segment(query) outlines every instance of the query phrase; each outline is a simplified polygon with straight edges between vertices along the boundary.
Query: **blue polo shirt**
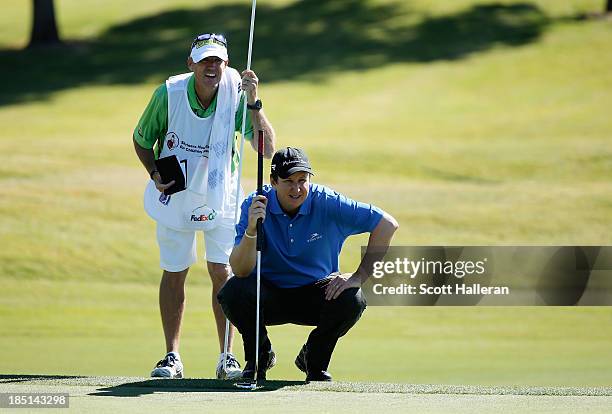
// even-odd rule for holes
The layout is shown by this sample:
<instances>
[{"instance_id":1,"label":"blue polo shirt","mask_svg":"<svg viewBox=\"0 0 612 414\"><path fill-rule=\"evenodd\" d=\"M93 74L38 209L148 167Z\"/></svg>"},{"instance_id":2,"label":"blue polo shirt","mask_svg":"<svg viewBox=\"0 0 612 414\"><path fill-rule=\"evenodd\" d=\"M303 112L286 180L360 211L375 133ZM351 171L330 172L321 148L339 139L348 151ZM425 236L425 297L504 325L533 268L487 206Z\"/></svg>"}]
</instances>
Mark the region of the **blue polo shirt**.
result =
<instances>
[{"instance_id":1,"label":"blue polo shirt","mask_svg":"<svg viewBox=\"0 0 612 414\"><path fill-rule=\"evenodd\" d=\"M343 244L348 236L372 231L379 222L383 214L382 210L374 206L352 200L324 186L311 183L307 197L295 216L291 217L282 210L276 196L276 191L269 185L264 186L263 194L268 200L266 215L263 225L265 240L262 254L261 273L262 279L278 287L291 288L311 284L339 270L339 255ZM251 193L242 204L240 221L236 226L235 246L240 243L248 224L248 210L256 193ZM250 274L256 274L256 267Z\"/></svg>"}]
</instances>

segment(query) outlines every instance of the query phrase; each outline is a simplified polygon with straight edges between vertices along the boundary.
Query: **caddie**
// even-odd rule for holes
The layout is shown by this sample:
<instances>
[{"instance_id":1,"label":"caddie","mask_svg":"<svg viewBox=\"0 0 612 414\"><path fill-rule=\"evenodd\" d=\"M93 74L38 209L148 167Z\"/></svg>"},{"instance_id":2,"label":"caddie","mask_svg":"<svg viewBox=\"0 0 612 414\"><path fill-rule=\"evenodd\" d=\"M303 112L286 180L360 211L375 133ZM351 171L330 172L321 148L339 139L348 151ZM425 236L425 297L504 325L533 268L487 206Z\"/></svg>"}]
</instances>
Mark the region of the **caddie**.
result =
<instances>
[{"instance_id":1,"label":"caddie","mask_svg":"<svg viewBox=\"0 0 612 414\"><path fill-rule=\"evenodd\" d=\"M243 203L233 250L230 259L235 276L228 281L219 294L219 300L228 318L239 330L243 339L246 364L242 375L247 380L255 377L256 306L256 223L260 217L263 221L263 250L261 256L261 300L258 379L265 379L267 370L273 366L276 358L265 326L288 323L315 326L295 360L296 367L306 373L306 381L331 381L328 367L337 342L359 319L366 306L360 286L370 275L372 254L384 255L399 224L392 216L375 206L353 200L325 186L312 183L309 179L313 173L309 160L302 149L287 147L276 152L272 158L270 180L272 186L264 186L262 195L251 194ZM348 236L370 232L366 253L358 268L352 273L339 274L339 257L342 246Z\"/></svg>"},{"instance_id":2,"label":"caddie","mask_svg":"<svg viewBox=\"0 0 612 414\"><path fill-rule=\"evenodd\" d=\"M188 73L172 76L156 89L133 133L134 148L150 179L145 190L144 203L146 212L156 221L161 266L163 270L159 291L159 304L166 346L166 354L151 371L151 377L181 378L184 374L179 345L183 313L185 308L185 282L189 267L197 262L196 233L203 230L205 245L205 258L212 283L212 306L221 353L217 362L216 377L222 379L234 379L241 375L240 365L232 353L233 329L230 325L228 353L224 355L225 316L216 298L219 291L231 274L228 260L233 246L237 180L239 157L236 141L242 127L244 98L248 104L245 139L249 140L253 149L253 130L263 130L266 138L264 150L267 159L274 153L274 129L264 114L258 94L258 78L254 71L246 70L241 74L229 66L226 36L213 33L198 35L192 43L187 61ZM164 183L155 165L155 159L176 155L185 175L187 190L164 196L163 191L173 185L174 181ZM223 371L224 358L227 369Z\"/></svg>"}]
</instances>

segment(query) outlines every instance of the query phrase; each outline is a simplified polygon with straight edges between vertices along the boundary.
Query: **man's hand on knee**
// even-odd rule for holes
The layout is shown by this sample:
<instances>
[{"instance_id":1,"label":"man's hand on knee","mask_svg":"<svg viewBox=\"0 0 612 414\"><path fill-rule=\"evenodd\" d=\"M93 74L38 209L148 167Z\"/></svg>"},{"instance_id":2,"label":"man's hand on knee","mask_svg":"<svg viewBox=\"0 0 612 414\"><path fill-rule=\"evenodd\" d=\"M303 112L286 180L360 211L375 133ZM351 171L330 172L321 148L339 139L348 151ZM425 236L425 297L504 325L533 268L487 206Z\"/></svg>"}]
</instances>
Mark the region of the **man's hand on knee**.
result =
<instances>
[{"instance_id":1,"label":"man's hand on knee","mask_svg":"<svg viewBox=\"0 0 612 414\"><path fill-rule=\"evenodd\" d=\"M336 299L344 290L355 287L360 288L361 286L361 278L358 274L347 273L341 274L331 274L334 278L330 281L325 290L325 299L328 300Z\"/></svg>"}]
</instances>

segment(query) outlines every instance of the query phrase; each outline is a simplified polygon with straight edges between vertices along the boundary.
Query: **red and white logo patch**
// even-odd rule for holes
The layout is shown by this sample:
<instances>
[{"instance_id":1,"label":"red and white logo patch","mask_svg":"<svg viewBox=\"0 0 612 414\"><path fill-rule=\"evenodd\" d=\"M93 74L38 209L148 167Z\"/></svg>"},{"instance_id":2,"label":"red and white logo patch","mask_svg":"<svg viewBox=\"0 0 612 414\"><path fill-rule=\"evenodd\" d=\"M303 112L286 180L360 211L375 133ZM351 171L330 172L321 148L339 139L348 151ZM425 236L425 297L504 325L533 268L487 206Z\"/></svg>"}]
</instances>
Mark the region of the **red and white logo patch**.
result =
<instances>
[{"instance_id":1,"label":"red and white logo patch","mask_svg":"<svg viewBox=\"0 0 612 414\"><path fill-rule=\"evenodd\" d=\"M171 151L178 147L180 142L177 134L173 132L168 132L165 139L166 144L167 148Z\"/></svg>"}]
</instances>

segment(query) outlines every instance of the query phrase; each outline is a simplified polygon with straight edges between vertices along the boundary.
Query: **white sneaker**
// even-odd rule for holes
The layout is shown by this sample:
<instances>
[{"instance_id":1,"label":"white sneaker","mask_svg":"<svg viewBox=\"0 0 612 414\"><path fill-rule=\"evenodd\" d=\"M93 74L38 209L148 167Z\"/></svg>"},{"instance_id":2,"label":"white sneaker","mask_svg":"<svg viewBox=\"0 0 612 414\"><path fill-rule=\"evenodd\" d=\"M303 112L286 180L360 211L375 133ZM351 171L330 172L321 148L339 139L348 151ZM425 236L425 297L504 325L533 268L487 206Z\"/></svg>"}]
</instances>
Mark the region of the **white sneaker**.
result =
<instances>
[{"instance_id":1,"label":"white sneaker","mask_svg":"<svg viewBox=\"0 0 612 414\"><path fill-rule=\"evenodd\" d=\"M156 366L151 373L151 377L170 378L183 378L183 365L179 358L177 354L172 353L168 353L164 358L158 362Z\"/></svg>"},{"instance_id":2,"label":"white sneaker","mask_svg":"<svg viewBox=\"0 0 612 414\"><path fill-rule=\"evenodd\" d=\"M217 379L226 380L232 380L241 378L242 374L241 366L232 353L225 354L221 353L220 355L218 364L216 370L216 375ZM224 356L226 359L226 367L224 372L223 366Z\"/></svg>"}]
</instances>

